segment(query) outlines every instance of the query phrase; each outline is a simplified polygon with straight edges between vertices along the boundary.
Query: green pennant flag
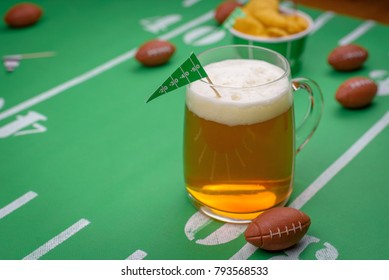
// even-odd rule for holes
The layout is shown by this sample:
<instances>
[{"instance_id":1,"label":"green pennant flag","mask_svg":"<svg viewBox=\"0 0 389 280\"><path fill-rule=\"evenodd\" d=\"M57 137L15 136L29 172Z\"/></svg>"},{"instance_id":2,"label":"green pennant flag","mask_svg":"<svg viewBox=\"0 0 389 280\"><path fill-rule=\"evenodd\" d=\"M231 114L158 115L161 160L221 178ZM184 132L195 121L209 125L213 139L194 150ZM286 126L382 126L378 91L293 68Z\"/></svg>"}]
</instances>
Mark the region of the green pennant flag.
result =
<instances>
[{"instance_id":1,"label":"green pennant flag","mask_svg":"<svg viewBox=\"0 0 389 280\"><path fill-rule=\"evenodd\" d=\"M193 51L189 58L178 68L173 73L148 99L146 103L158 97L188 84L197 80L199 80L208 76L195 54L194 55Z\"/></svg>"},{"instance_id":2,"label":"green pennant flag","mask_svg":"<svg viewBox=\"0 0 389 280\"><path fill-rule=\"evenodd\" d=\"M237 18L245 17L246 15L244 11L239 7L238 7L234 9L234 10L223 23L222 26L223 28L228 30L229 29L233 26Z\"/></svg>"}]
</instances>

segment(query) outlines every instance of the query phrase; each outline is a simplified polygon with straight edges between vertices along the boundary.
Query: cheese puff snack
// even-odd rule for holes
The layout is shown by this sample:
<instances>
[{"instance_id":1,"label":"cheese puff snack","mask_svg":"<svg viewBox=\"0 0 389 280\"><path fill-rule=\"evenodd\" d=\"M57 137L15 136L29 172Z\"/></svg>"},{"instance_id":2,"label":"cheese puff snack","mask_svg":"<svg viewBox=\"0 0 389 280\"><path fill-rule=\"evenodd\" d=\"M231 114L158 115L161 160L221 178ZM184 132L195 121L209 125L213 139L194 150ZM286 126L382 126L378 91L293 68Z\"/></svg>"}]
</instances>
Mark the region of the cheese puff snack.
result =
<instances>
[{"instance_id":1,"label":"cheese puff snack","mask_svg":"<svg viewBox=\"0 0 389 280\"><path fill-rule=\"evenodd\" d=\"M281 13L279 9L279 0L250 0L242 9L247 16L244 18L239 18L234 25L234 29L243 33L251 35L256 35L268 37L283 37L301 32L308 28L309 23L302 17L296 14Z\"/></svg>"},{"instance_id":2,"label":"cheese puff snack","mask_svg":"<svg viewBox=\"0 0 389 280\"><path fill-rule=\"evenodd\" d=\"M296 15L287 15L286 18L287 23L286 24L286 31L290 34L294 34L302 31L308 28L308 22L303 18Z\"/></svg>"},{"instance_id":3,"label":"cheese puff snack","mask_svg":"<svg viewBox=\"0 0 389 280\"><path fill-rule=\"evenodd\" d=\"M256 19L261 22L266 26L271 27L276 27L281 29L285 29L287 24L287 20L285 16L277 11L269 10L259 10L261 11L257 11L253 14Z\"/></svg>"},{"instance_id":4,"label":"cheese puff snack","mask_svg":"<svg viewBox=\"0 0 389 280\"><path fill-rule=\"evenodd\" d=\"M274 27L270 27L266 29L266 34L270 37L281 37L289 35L285 30L280 28Z\"/></svg>"},{"instance_id":5,"label":"cheese puff snack","mask_svg":"<svg viewBox=\"0 0 389 280\"><path fill-rule=\"evenodd\" d=\"M252 14L255 12L263 10L272 10L277 11L279 6L279 0L251 0L245 5L243 9L246 14Z\"/></svg>"},{"instance_id":6,"label":"cheese puff snack","mask_svg":"<svg viewBox=\"0 0 389 280\"><path fill-rule=\"evenodd\" d=\"M265 29L262 23L256 20L252 17L248 16L244 18L237 18L234 25L234 29L243 33L256 36L265 35Z\"/></svg>"}]
</instances>

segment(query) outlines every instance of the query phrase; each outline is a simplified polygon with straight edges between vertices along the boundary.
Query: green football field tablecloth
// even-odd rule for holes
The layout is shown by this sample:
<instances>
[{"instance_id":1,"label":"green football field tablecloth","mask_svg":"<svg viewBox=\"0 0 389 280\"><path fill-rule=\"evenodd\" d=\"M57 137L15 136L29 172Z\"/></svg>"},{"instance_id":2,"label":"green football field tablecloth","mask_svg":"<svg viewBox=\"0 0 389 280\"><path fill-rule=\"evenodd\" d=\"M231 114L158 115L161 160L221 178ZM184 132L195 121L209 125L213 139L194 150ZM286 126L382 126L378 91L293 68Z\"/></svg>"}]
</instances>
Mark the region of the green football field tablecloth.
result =
<instances>
[{"instance_id":1,"label":"green football field tablecloth","mask_svg":"<svg viewBox=\"0 0 389 280\"><path fill-rule=\"evenodd\" d=\"M184 87L146 104L146 99L193 52L198 53L212 47L229 44L232 38L213 21L213 10L220 1L191 1L185 0L163 1L43 1L35 1L44 8L44 16L38 24L24 29L9 29L3 23L0 27L0 55L54 51L58 54L50 58L23 60L13 73L0 72L0 259L168 259L352 259L389 259L389 208L387 203L389 194L389 41L389 26L302 7L316 21L316 28L307 43L302 70L294 76L311 77L321 86L325 101L325 110L320 125L310 142L297 156L294 188L289 205L299 208L311 217L312 224L306 236L297 246L285 251L271 253L256 249L246 243L242 234L246 225L227 224L209 219L197 211L188 200L183 182L182 145L184 103ZM362 110L345 110L334 100L336 88L344 81L355 76L374 78L380 86L378 95L371 106ZM358 43L369 50L369 58L362 69L355 72L337 73L325 62L328 54L334 47L346 42ZM178 49L168 64L154 68L141 67L134 58L136 48L146 41L157 37L171 41ZM302 118L305 103L296 100L296 119ZM15 1L1 1L0 10L3 14Z\"/></svg>"}]
</instances>

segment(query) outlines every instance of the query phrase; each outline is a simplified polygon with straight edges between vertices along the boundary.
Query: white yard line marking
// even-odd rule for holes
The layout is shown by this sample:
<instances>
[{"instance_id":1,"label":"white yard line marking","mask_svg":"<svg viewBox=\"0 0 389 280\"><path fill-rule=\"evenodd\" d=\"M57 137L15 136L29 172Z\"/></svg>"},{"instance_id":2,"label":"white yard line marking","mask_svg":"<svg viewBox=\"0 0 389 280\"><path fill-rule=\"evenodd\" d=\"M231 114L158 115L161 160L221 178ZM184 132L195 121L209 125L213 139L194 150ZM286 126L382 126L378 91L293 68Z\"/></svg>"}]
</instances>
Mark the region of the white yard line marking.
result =
<instances>
[{"instance_id":1,"label":"white yard line marking","mask_svg":"<svg viewBox=\"0 0 389 280\"><path fill-rule=\"evenodd\" d=\"M211 234L206 237L207 238L197 240L196 242L197 244L208 245L218 245L223 244L235 239L241 235L246 229L247 228L247 224L242 225L236 224L232 224L226 223L218 229Z\"/></svg>"},{"instance_id":2,"label":"white yard line marking","mask_svg":"<svg viewBox=\"0 0 389 280\"><path fill-rule=\"evenodd\" d=\"M343 154L330 166L309 186L288 206L299 209L304 206L306 202L307 202L320 190L352 160L381 132L389 125L389 111L378 121L360 138Z\"/></svg>"},{"instance_id":3,"label":"white yard line marking","mask_svg":"<svg viewBox=\"0 0 389 280\"><path fill-rule=\"evenodd\" d=\"M137 49L135 48L89 71L66 82L40 94L25 101L1 113L0 114L0 121L8 117L18 113L51 98L98 75L132 58L133 58L136 53ZM167 40L175 37L181 34L191 28L207 21L213 18L213 10L175 29L170 32L159 37L160 39Z\"/></svg>"},{"instance_id":4,"label":"white yard line marking","mask_svg":"<svg viewBox=\"0 0 389 280\"><path fill-rule=\"evenodd\" d=\"M299 209L305 205L316 193L320 190L354 158L380 133L389 125L389 111L379 120L360 138L342 155L329 167L288 206L294 208ZM243 260L247 260L258 248L248 243L246 243L237 253L233 255L230 259L237 260L235 259Z\"/></svg>"},{"instance_id":5,"label":"white yard line marking","mask_svg":"<svg viewBox=\"0 0 389 280\"><path fill-rule=\"evenodd\" d=\"M241 249L230 258L230 260L246 260L259 248L249 243L246 243Z\"/></svg>"},{"instance_id":6,"label":"white yard line marking","mask_svg":"<svg viewBox=\"0 0 389 280\"><path fill-rule=\"evenodd\" d=\"M135 252L125 259L128 260L140 260L144 259L147 255L147 253L141 250L136 250Z\"/></svg>"},{"instance_id":7,"label":"white yard line marking","mask_svg":"<svg viewBox=\"0 0 389 280\"><path fill-rule=\"evenodd\" d=\"M313 34L321 28L331 19L335 16L335 13L331 11L323 13L319 16L318 16L314 22L314 24L313 28L311 32L311 34Z\"/></svg>"},{"instance_id":8,"label":"white yard line marking","mask_svg":"<svg viewBox=\"0 0 389 280\"><path fill-rule=\"evenodd\" d=\"M367 20L353 31L346 36L341 39L338 43L340 46L348 44L354 41L360 37L368 31L375 25L375 21L371 20Z\"/></svg>"},{"instance_id":9,"label":"white yard line marking","mask_svg":"<svg viewBox=\"0 0 389 280\"><path fill-rule=\"evenodd\" d=\"M36 197L37 197L37 193L33 192L34 191L30 191L25 194L12 202L4 207L0 209L0 219L4 218L6 216L16 210L30 201Z\"/></svg>"},{"instance_id":10,"label":"white yard line marking","mask_svg":"<svg viewBox=\"0 0 389 280\"><path fill-rule=\"evenodd\" d=\"M38 259L59 245L68 239L88 225L91 223L88 220L84 219L80 219L80 220L59 234L51 239L47 242L25 257L24 256L23 260L36 260Z\"/></svg>"},{"instance_id":11,"label":"white yard line marking","mask_svg":"<svg viewBox=\"0 0 389 280\"><path fill-rule=\"evenodd\" d=\"M51 89L21 103L1 113L0 114L0 121L8 117L18 113L22 111L49 99L67 90L88 80L104 72L125 61L133 57L136 52L136 49L134 49L109 61L87 72L64 83Z\"/></svg>"},{"instance_id":12,"label":"white yard line marking","mask_svg":"<svg viewBox=\"0 0 389 280\"><path fill-rule=\"evenodd\" d=\"M200 230L212 222L211 218L199 211L192 215L192 216L187 222L184 230L188 240L194 240L195 238L195 234Z\"/></svg>"},{"instance_id":13,"label":"white yard line marking","mask_svg":"<svg viewBox=\"0 0 389 280\"><path fill-rule=\"evenodd\" d=\"M205 22L209 20L213 19L214 15L214 11L210 11L205 14L179 27L164 35L159 36L160 39L165 40L169 40L196 26Z\"/></svg>"}]
</instances>

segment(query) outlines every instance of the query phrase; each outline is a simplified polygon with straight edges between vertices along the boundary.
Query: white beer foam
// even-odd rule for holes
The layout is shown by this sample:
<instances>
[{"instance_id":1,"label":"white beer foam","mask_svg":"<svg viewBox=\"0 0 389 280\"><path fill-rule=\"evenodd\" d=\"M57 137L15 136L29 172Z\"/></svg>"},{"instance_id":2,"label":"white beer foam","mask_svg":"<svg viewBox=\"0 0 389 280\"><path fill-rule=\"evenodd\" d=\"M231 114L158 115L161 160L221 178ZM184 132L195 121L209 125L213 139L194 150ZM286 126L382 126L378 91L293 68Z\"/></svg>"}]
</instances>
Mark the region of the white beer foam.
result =
<instances>
[{"instance_id":1,"label":"white beer foam","mask_svg":"<svg viewBox=\"0 0 389 280\"><path fill-rule=\"evenodd\" d=\"M292 104L292 98L289 81L287 76L283 76L285 71L278 67L264 61L244 59L234 59L209 64L204 67L209 77L222 97L218 97L208 83L203 80L193 82L187 89L186 102L188 109L200 117L212 121L231 126L252 124L265 121L273 118L288 110Z\"/></svg>"}]
</instances>

